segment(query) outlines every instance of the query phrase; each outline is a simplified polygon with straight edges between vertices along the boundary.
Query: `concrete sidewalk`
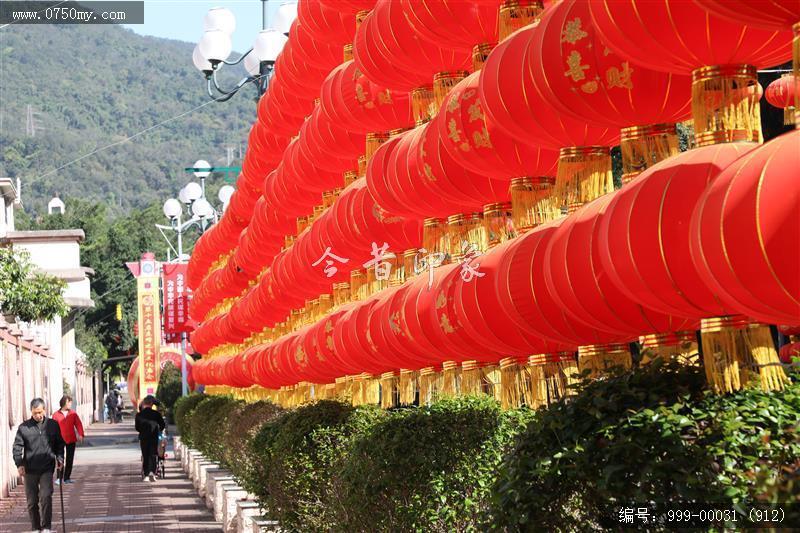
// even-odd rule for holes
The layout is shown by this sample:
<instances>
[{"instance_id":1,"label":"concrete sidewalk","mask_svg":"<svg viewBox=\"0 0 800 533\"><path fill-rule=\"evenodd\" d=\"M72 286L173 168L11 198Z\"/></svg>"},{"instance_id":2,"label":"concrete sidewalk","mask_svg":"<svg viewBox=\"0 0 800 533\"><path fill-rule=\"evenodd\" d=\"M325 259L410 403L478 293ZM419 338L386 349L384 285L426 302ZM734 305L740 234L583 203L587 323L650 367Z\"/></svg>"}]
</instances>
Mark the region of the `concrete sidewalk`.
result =
<instances>
[{"instance_id":1,"label":"concrete sidewalk","mask_svg":"<svg viewBox=\"0 0 800 533\"><path fill-rule=\"evenodd\" d=\"M85 443L77 448L72 477L75 483L63 486L67 531L71 533L84 532L116 532L145 533L167 531L193 532L208 531L220 531L221 527L197 496L190 481L184 475L170 448L168 452L166 479L151 484L141 481L141 455L131 416L121 424L94 424L88 429ZM14 492L15 503L9 514L0 517L0 532L22 532L30 530L23 489L21 485ZM62 533L59 489L56 485L53 500L53 529Z\"/></svg>"}]
</instances>

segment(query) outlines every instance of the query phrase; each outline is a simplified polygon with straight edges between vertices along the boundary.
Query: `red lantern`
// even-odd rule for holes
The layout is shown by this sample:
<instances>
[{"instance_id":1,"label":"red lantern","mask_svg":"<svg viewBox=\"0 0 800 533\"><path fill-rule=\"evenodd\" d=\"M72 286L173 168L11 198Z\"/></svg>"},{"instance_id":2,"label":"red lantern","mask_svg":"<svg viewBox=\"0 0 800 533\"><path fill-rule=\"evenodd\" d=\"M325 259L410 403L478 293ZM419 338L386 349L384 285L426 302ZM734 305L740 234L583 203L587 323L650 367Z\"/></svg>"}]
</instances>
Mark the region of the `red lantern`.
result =
<instances>
[{"instance_id":1,"label":"red lantern","mask_svg":"<svg viewBox=\"0 0 800 533\"><path fill-rule=\"evenodd\" d=\"M795 0L759 0L755 3L751 0L695 0L700 7L721 17L743 24L774 30L780 30L789 28L800 21L800 3Z\"/></svg>"},{"instance_id":2,"label":"red lantern","mask_svg":"<svg viewBox=\"0 0 800 533\"><path fill-rule=\"evenodd\" d=\"M757 146L752 143L728 143L698 148L668 159L646 170L637 178L616 193L606 209L598 230L600 257L603 270L618 289L629 298L645 307L662 313L696 319L731 314L736 310L722 303L708 287L691 264L689 246L689 225L694 208L708 185L714 181L723 169Z\"/></svg>"},{"instance_id":3,"label":"red lantern","mask_svg":"<svg viewBox=\"0 0 800 533\"><path fill-rule=\"evenodd\" d=\"M452 158L469 171L485 175L494 179L509 180L514 177L529 176L554 176L559 153L519 142L497 127L484 113L478 90L480 73L476 72L460 82L450 91L435 121L442 144Z\"/></svg>"},{"instance_id":4,"label":"red lantern","mask_svg":"<svg viewBox=\"0 0 800 533\"><path fill-rule=\"evenodd\" d=\"M415 32L432 46L444 46L471 51L475 46L481 44L495 44L498 39L498 27L499 1L467 2L456 0L399 0L404 12Z\"/></svg>"},{"instance_id":5,"label":"red lantern","mask_svg":"<svg viewBox=\"0 0 800 533\"><path fill-rule=\"evenodd\" d=\"M553 234L545 260L545 280L549 291L569 318L610 336L609 342L631 341L644 334L694 331L699 327L696 322L656 312L643 307L629 298L610 282L602 267L601 250L598 241L599 229L607 207L614 195L608 194L590 203L565 219Z\"/></svg>"},{"instance_id":6,"label":"red lantern","mask_svg":"<svg viewBox=\"0 0 800 533\"><path fill-rule=\"evenodd\" d=\"M326 6L319 0L305 0L298 3L297 14L297 20L304 26L313 37L329 44L343 45L352 41L355 30L355 14L345 12Z\"/></svg>"},{"instance_id":7,"label":"red lantern","mask_svg":"<svg viewBox=\"0 0 800 533\"><path fill-rule=\"evenodd\" d=\"M696 68L707 65L724 65L747 64L759 67L779 64L791 57L791 33L765 30L731 22L710 14L694 3L677 0L632 0L628 2L614 2L610 0L589 2L593 22L609 47L620 55L646 67L661 71L689 74Z\"/></svg>"},{"instance_id":8,"label":"red lantern","mask_svg":"<svg viewBox=\"0 0 800 533\"><path fill-rule=\"evenodd\" d=\"M727 167L706 190L696 207L691 229L691 258L700 276L725 307L765 323L800 325L800 253L796 245L800 240L800 190L796 171L800 166L800 131L796 130L785 134L750 152Z\"/></svg>"},{"instance_id":9,"label":"red lantern","mask_svg":"<svg viewBox=\"0 0 800 533\"><path fill-rule=\"evenodd\" d=\"M630 126L680 122L688 118L691 112L691 77L659 72L631 65L625 56L618 55L605 46L591 21L588 1L567 0L553 5L544 12L530 44L531 48L527 54L527 64L537 87L548 103L556 107L558 112L603 126L626 127Z\"/></svg>"},{"instance_id":10,"label":"red lantern","mask_svg":"<svg viewBox=\"0 0 800 533\"><path fill-rule=\"evenodd\" d=\"M521 142L540 147L555 149L573 146L610 146L617 143L618 132L588 124L584 121L560 114L545 100L531 76L529 62L537 59L528 57L532 49L532 41L538 37L539 28L533 25L519 31L498 45L489 56L481 70L480 81L480 96L484 111L491 122Z\"/></svg>"},{"instance_id":11,"label":"red lantern","mask_svg":"<svg viewBox=\"0 0 800 533\"><path fill-rule=\"evenodd\" d=\"M784 345L780 349L779 356L782 363L787 364L796 364L797 361L800 360L800 342L795 342Z\"/></svg>"},{"instance_id":12,"label":"red lantern","mask_svg":"<svg viewBox=\"0 0 800 533\"><path fill-rule=\"evenodd\" d=\"M770 83L765 92L766 99L772 106L783 109L794 106L797 98L800 98L800 82L792 73L784 75Z\"/></svg>"}]
</instances>

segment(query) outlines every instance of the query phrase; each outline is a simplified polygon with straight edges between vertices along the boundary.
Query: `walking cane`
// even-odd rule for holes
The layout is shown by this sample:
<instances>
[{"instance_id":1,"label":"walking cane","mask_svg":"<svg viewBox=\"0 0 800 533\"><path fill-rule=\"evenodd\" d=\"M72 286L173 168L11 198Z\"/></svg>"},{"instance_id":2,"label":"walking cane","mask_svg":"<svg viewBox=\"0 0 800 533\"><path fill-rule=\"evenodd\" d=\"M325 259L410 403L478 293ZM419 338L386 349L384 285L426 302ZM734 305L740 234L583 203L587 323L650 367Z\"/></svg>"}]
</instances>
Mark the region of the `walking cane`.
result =
<instances>
[{"instance_id":1,"label":"walking cane","mask_svg":"<svg viewBox=\"0 0 800 533\"><path fill-rule=\"evenodd\" d=\"M59 477L62 483L59 483L60 501L61 506L62 526L62 532L67 533L66 525L65 520L64 501L63 496L63 465L58 469L59 473Z\"/></svg>"}]
</instances>

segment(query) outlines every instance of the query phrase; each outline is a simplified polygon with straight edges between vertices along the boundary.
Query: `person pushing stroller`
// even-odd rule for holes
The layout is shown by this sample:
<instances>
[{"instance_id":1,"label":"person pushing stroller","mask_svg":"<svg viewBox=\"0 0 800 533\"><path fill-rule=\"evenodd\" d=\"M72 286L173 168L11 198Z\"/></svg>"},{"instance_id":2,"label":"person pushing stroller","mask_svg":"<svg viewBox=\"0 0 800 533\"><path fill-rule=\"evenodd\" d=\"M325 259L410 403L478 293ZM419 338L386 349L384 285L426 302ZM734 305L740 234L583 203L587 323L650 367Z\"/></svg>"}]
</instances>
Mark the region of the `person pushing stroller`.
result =
<instances>
[{"instance_id":1,"label":"person pushing stroller","mask_svg":"<svg viewBox=\"0 0 800 533\"><path fill-rule=\"evenodd\" d=\"M166 424L162 415L152 408L157 403L156 399L152 395L148 395L142 400L141 409L135 418L135 426L136 430L139 434L139 438L142 455L142 464L143 480L147 482L154 482L157 465L157 458L159 450L159 435L166 429Z\"/></svg>"}]
</instances>

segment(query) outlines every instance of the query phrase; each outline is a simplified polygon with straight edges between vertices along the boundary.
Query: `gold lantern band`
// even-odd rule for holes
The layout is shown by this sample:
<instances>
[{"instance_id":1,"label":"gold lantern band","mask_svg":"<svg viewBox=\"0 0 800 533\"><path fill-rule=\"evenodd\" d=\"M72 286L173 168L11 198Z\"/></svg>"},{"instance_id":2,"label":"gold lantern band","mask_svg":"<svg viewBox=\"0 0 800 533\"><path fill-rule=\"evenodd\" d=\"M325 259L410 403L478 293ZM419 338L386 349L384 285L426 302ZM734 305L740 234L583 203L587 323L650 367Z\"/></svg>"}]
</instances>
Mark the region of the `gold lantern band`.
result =
<instances>
[{"instance_id":1,"label":"gold lantern band","mask_svg":"<svg viewBox=\"0 0 800 533\"><path fill-rule=\"evenodd\" d=\"M758 83L756 67L749 65L724 65L720 66L708 66L697 69L692 73L692 109L695 131L695 137L698 147L729 142L762 142L760 111L759 100L761 96L761 89Z\"/></svg>"},{"instance_id":2,"label":"gold lantern band","mask_svg":"<svg viewBox=\"0 0 800 533\"><path fill-rule=\"evenodd\" d=\"M483 227L486 240L485 244L484 251L488 250L500 244L516 237L517 233L514 224L512 202L505 202L503 203L494 203L485 205L483 209Z\"/></svg>"},{"instance_id":3,"label":"gold lantern band","mask_svg":"<svg viewBox=\"0 0 800 533\"><path fill-rule=\"evenodd\" d=\"M435 74L433 80L433 95L434 103L433 114L437 113L451 89L470 74L466 71L447 71Z\"/></svg>"},{"instance_id":4,"label":"gold lantern band","mask_svg":"<svg viewBox=\"0 0 800 533\"><path fill-rule=\"evenodd\" d=\"M499 40L502 41L519 29L535 22L540 16L544 8L542 0L505 0L500 7L499 12Z\"/></svg>"},{"instance_id":5,"label":"gold lantern band","mask_svg":"<svg viewBox=\"0 0 800 533\"><path fill-rule=\"evenodd\" d=\"M613 190L612 162L609 148L599 146L561 148L556 179L553 195L562 207L566 206L568 212L573 212L581 206Z\"/></svg>"},{"instance_id":6,"label":"gold lantern band","mask_svg":"<svg viewBox=\"0 0 800 533\"><path fill-rule=\"evenodd\" d=\"M492 49L496 46L496 44L484 43L473 46L472 57L473 71L477 71L481 70Z\"/></svg>"},{"instance_id":7,"label":"gold lantern band","mask_svg":"<svg viewBox=\"0 0 800 533\"><path fill-rule=\"evenodd\" d=\"M528 177L515 178L511 180L510 189L510 194L512 206L512 217L515 230L519 233L523 233L539 225L556 219L561 216L561 210L557 201L553 198L552 193L556 178L543 176L534 178Z\"/></svg>"},{"instance_id":8,"label":"gold lantern band","mask_svg":"<svg viewBox=\"0 0 800 533\"><path fill-rule=\"evenodd\" d=\"M629 127L621 129L620 145L622 160L622 183L627 183L651 166L680 152L676 124L656 124L654 125Z\"/></svg>"},{"instance_id":9,"label":"gold lantern band","mask_svg":"<svg viewBox=\"0 0 800 533\"><path fill-rule=\"evenodd\" d=\"M433 86L424 86L416 88L411 91L411 95L412 115L416 125L419 126L428 122L432 116L432 109L434 101Z\"/></svg>"}]
</instances>

